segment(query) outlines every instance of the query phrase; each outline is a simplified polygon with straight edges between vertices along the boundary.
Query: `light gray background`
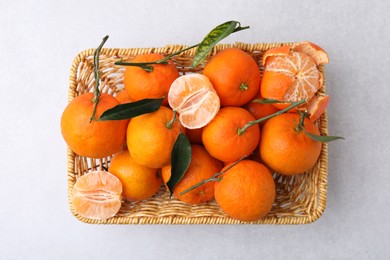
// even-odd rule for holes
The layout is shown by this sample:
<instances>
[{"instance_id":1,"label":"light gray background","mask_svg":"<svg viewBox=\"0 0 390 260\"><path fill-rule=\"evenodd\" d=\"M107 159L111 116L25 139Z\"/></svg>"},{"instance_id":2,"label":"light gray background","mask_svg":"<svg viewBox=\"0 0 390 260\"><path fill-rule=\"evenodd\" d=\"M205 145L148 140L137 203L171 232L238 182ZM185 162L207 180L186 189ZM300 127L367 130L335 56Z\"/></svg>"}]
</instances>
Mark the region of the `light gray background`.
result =
<instances>
[{"instance_id":1,"label":"light gray background","mask_svg":"<svg viewBox=\"0 0 390 260\"><path fill-rule=\"evenodd\" d=\"M390 255L390 146L389 116L390 108L390 72L389 1L257 1L167 0L131 1L86 1L68 0L64 1L0 0L0 159L0 259L148 259L155 257L162 259L388 259ZM329 52L331 62L326 68L327 89L331 97L329 112L329 133L346 137L346 141L337 141L329 145L329 177L327 210L318 221L310 225L290 226L259 225L255 226L202 225L198 226L133 226L129 225L115 226L86 225L72 216L67 202L66 147L60 133L60 116L67 102L69 70L73 58L80 51L97 46L104 35L109 34L110 38L105 47L159 47L169 44L196 44L212 27L229 20L237 20L251 28L233 35L223 42L230 43L241 41L250 43L310 40L320 45Z\"/></svg>"}]
</instances>

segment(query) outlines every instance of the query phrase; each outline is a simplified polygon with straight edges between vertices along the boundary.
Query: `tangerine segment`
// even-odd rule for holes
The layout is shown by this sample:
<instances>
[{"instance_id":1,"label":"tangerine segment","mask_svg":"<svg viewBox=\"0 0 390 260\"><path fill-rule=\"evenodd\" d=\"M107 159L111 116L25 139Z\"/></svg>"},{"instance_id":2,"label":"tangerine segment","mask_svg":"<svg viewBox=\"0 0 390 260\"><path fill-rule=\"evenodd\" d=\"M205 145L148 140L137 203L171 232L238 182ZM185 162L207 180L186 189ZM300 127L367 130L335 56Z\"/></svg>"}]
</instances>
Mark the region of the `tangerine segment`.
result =
<instances>
[{"instance_id":1,"label":"tangerine segment","mask_svg":"<svg viewBox=\"0 0 390 260\"><path fill-rule=\"evenodd\" d=\"M74 210L80 215L90 219L103 220L114 216L119 211L121 204L122 184L118 178L110 173L105 171L93 171L81 176L76 182L73 188L71 199Z\"/></svg>"},{"instance_id":2,"label":"tangerine segment","mask_svg":"<svg viewBox=\"0 0 390 260\"><path fill-rule=\"evenodd\" d=\"M218 204L230 217L243 221L256 221L267 215L271 209L274 202L276 193L275 184L271 172L264 165L254 161L248 160L243 160L228 170L221 176L221 180L216 182L214 187L215 191L215 198ZM222 171L231 166L228 164Z\"/></svg>"},{"instance_id":3,"label":"tangerine segment","mask_svg":"<svg viewBox=\"0 0 390 260\"><path fill-rule=\"evenodd\" d=\"M222 167L222 163L210 155L203 146L199 145L191 145L192 153L191 162L188 169L183 177L177 184L174 189L174 194L176 198L187 203L192 204L198 204L212 200L214 197L214 182L209 182L198 187L187 193L180 195L180 193L186 190L196 184L202 181L211 177L216 173L220 171ZM162 168L162 176L165 184L168 182L171 176L171 165Z\"/></svg>"},{"instance_id":4,"label":"tangerine segment","mask_svg":"<svg viewBox=\"0 0 390 260\"><path fill-rule=\"evenodd\" d=\"M238 134L238 129L243 127L247 123L255 120L252 114L243 108L237 107L223 107L218 113L214 119L203 129L202 138L203 143L207 151L215 158L224 162L233 162L239 159L245 155L249 155L255 150L259 143L260 135L260 130L258 125L256 124L250 127L241 135Z\"/></svg>"},{"instance_id":5,"label":"tangerine segment","mask_svg":"<svg viewBox=\"0 0 390 260\"><path fill-rule=\"evenodd\" d=\"M270 119L266 122L262 129L262 134L260 142L260 155L263 162L273 170L284 175L290 175L303 173L313 167L320 156L322 144L309 138L303 131L299 131L296 127L300 120L300 115L296 113L286 113ZM305 130L311 134L320 135L318 127L312 122L309 119L305 118L304 123Z\"/></svg>"},{"instance_id":6,"label":"tangerine segment","mask_svg":"<svg viewBox=\"0 0 390 260\"><path fill-rule=\"evenodd\" d=\"M220 100L210 81L206 76L199 74L189 74L177 78L172 84L168 94L168 101L171 108L179 113L179 118L182 125L189 129L195 129L203 127L213 119L219 110L220 106Z\"/></svg>"},{"instance_id":7,"label":"tangerine segment","mask_svg":"<svg viewBox=\"0 0 390 260\"><path fill-rule=\"evenodd\" d=\"M321 77L314 60L304 53L292 52L288 55L274 56L268 58L265 66L264 73L265 77L269 72L278 73L287 76L290 80L285 79L280 81L275 81L271 84L262 83L261 93L263 97L276 99L281 98L280 101L290 101L295 102L303 99L310 100L321 86L319 83ZM272 95L273 89L279 89L282 84L285 89L283 95L278 91L276 96Z\"/></svg>"},{"instance_id":8,"label":"tangerine segment","mask_svg":"<svg viewBox=\"0 0 390 260\"><path fill-rule=\"evenodd\" d=\"M165 97L163 103L164 105L168 104L167 95L172 82L179 76L179 72L173 63L169 60L168 64L157 64L149 65L154 69L150 72L139 67L133 66L127 66L124 72L124 86L129 95L132 100L136 101L147 98L158 98ZM148 53L136 57L130 62L152 62L160 60L164 58L163 55L155 53Z\"/></svg>"}]
</instances>

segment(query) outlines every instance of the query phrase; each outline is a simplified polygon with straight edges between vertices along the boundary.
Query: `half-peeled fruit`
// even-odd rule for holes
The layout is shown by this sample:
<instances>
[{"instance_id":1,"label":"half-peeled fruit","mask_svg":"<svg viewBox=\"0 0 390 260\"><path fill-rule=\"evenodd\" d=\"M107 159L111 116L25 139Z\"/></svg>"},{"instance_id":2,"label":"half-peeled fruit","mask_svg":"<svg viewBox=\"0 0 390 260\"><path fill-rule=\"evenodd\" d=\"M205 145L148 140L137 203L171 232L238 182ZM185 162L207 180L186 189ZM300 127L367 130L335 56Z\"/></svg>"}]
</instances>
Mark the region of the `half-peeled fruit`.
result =
<instances>
[{"instance_id":1,"label":"half-peeled fruit","mask_svg":"<svg viewBox=\"0 0 390 260\"><path fill-rule=\"evenodd\" d=\"M98 220L104 220L116 215L120 208L121 208L122 184L118 178L109 172L103 171L92 171L78 178L73 188L71 199L74 210L81 216L86 218Z\"/></svg>"},{"instance_id":2,"label":"half-peeled fruit","mask_svg":"<svg viewBox=\"0 0 390 260\"><path fill-rule=\"evenodd\" d=\"M287 103L273 104L280 109L287 107L291 102L295 102L304 99L308 102L297 109L301 110L307 110L312 120L317 118L324 112L329 99L322 97L318 98L316 95L318 91L323 85L323 76L319 70L318 66L329 62L327 53L321 47L309 42L303 42L295 46L284 46L268 50L263 56L262 61L264 68L263 77L261 85L261 94L264 98L280 100Z\"/></svg>"},{"instance_id":3,"label":"half-peeled fruit","mask_svg":"<svg viewBox=\"0 0 390 260\"><path fill-rule=\"evenodd\" d=\"M189 129L198 129L208 124L217 114L220 108L220 100L213 86L210 81L206 76L199 74L188 74L178 77L172 84L168 94L168 100L169 104L173 110L179 113L179 120L183 126Z\"/></svg>"}]
</instances>

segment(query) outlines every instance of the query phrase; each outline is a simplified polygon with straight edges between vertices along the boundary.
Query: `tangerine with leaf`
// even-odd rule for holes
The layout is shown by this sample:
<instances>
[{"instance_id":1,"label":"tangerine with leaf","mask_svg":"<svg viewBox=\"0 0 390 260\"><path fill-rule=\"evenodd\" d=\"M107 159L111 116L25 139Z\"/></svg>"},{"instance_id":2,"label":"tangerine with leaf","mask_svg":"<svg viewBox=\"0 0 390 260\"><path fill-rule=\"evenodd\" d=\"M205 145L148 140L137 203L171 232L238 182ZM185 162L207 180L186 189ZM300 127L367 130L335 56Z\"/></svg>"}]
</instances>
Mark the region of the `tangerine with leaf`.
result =
<instances>
[{"instance_id":1,"label":"tangerine with leaf","mask_svg":"<svg viewBox=\"0 0 390 260\"><path fill-rule=\"evenodd\" d=\"M261 95L265 98L278 100L287 102L286 104L280 103L274 105L280 109L285 108L289 102L294 102L304 99L308 102L297 109L305 110L309 104L313 108L308 112L313 116L310 120L315 121L325 110L329 97L325 99L313 99L318 91L323 85L323 76L320 72L318 66L329 62L327 53L321 47L309 42L304 42L294 46L284 46L270 49L263 55L262 62L264 69L261 85Z\"/></svg>"},{"instance_id":2,"label":"tangerine with leaf","mask_svg":"<svg viewBox=\"0 0 390 260\"><path fill-rule=\"evenodd\" d=\"M270 119L266 122L262 129L262 134L260 142L260 154L262 161L274 171L286 175L291 175L303 173L312 168L315 164L320 156L322 144L321 142L311 139L306 132L318 136L320 135L319 129L316 125L303 115L300 115L296 113L286 113Z\"/></svg>"},{"instance_id":3,"label":"tangerine with leaf","mask_svg":"<svg viewBox=\"0 0 390 260\"><path fill-rule=\"evenodd\" d=\"M172 110L162 105L157 111L145 114L132 118L127 129L127 146L133 160L142 165L152 168L162 168L170 163L171 151L177 137L181 131L179 124L177 123L178 117ZM183 128L182 131L186 131Z\"/></svg>"},{"instance_id":4,"label":"tangerine with leaf","mask_svg":"<svg viewBox=\"0 0 390 260\"><path fill-rule=\"evenodd\" d=\"M167 96L170 86L175 79L179 77L179 72L173 63L169 60L164 64L152 64L146 65L146 68L141 66L126 66L124 73L124 85L128 94L132 100L136 101L148 98L160 98L165 97L163 104L167 106L168 101ZM134 63L152 63L165 58L163 55L155 53L149 53L136 56L131 62Z\"/></svg>"},{"instance_id":5,"label":"tangerine with leaf","mask_svg":"<svg viewBox=\"0 0 390 260\"><path fill-rule=\"evenodd\" d=\"M255 150L259 143L260 135L259 125L255 124L240 133L240 129L249 122L256 121L252 114L243 108L239 107L222 107L216 116L209 124L204 127L202 134L202 140L205 147L210 154L217 159L224 162L233 162L245 155L249 155Z\"/></svg>"},{"instance_id":6,"label":"tangerine with leaf","mask_svg":"<svg viewBox=\"0 0 390 260\"><path fill-rule=\"evenodd\" d=\"M103 158L111 155L119 151L126 142L126 132L128 120L104 121L99 121L100 115L107 110L116 106L120 103L111 95L103 93L100 96L99 101L96 107L95 118L91 119L96 103L94 93L85 93L75 98L68 104L63 113L61 119L61 131L64 139L73 152L81 156L96 158Z\"/></svg>"},{"instance_id":7,"label":"tangerine with leaf","mask_svg":"<svg viewBox=\"0 0 390 260\"><path fill-rule=\"evenodd\" d=\"M183 195L179 194L182 192L201 181L207 179L211 177L216 173L220 171L223 166L221 162L211 156L202 145L191 145L192 154L191 157L191 161L189 166L183 177L176 185L173 193L175 197L182 201L186 202L190 204L197 204L209 201L214 198L214 184L211 182L200 186ZM171 176L171 165L162 168L162 176L164 183L168 182Z\"/></svg>"}]
</instances>

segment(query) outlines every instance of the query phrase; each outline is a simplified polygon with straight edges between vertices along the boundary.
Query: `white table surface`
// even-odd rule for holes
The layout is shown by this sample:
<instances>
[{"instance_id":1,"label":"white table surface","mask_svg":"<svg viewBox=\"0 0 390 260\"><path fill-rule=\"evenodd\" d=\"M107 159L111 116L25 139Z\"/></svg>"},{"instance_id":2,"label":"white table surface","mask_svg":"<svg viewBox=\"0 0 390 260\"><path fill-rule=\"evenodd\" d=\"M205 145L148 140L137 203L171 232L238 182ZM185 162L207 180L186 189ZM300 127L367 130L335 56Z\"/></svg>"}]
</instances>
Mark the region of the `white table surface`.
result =
<instances>
[{"instance_id":1,"label":"white table surface","mask_svg":"<svg viewBox=\"0 0 390 260\"><path fill-rule=\"evenodd\" d=\"M0 259L150 259L155 256L161 259L390 259L390 133L389 129L390 95L390 27L390 1L308 1L246 1L228 0L172 1L160 0L138 1L37 1L1 0L0 5L0 112L1 177L0 184ZM310 40L320 45L329 52L331 62L326 68L327 89L332 98L328 109L330 134L344 136L347 140L331 143L329 147L329 176L327 209L321 218L312 224L295 226L255 225L201 225L197 226L173 225L89 225L78 221L69 211L67 199L66 146L60 134L60 116L67 102L67 91L70 65L75 55L84 49L96 47L105 34L111 35L105 47L159 47L174 43L187 45L197 43L212 27L229 20L236 20L252 28L230 36L224 42L277 42Z\"/></svg>"}]
</instances>

